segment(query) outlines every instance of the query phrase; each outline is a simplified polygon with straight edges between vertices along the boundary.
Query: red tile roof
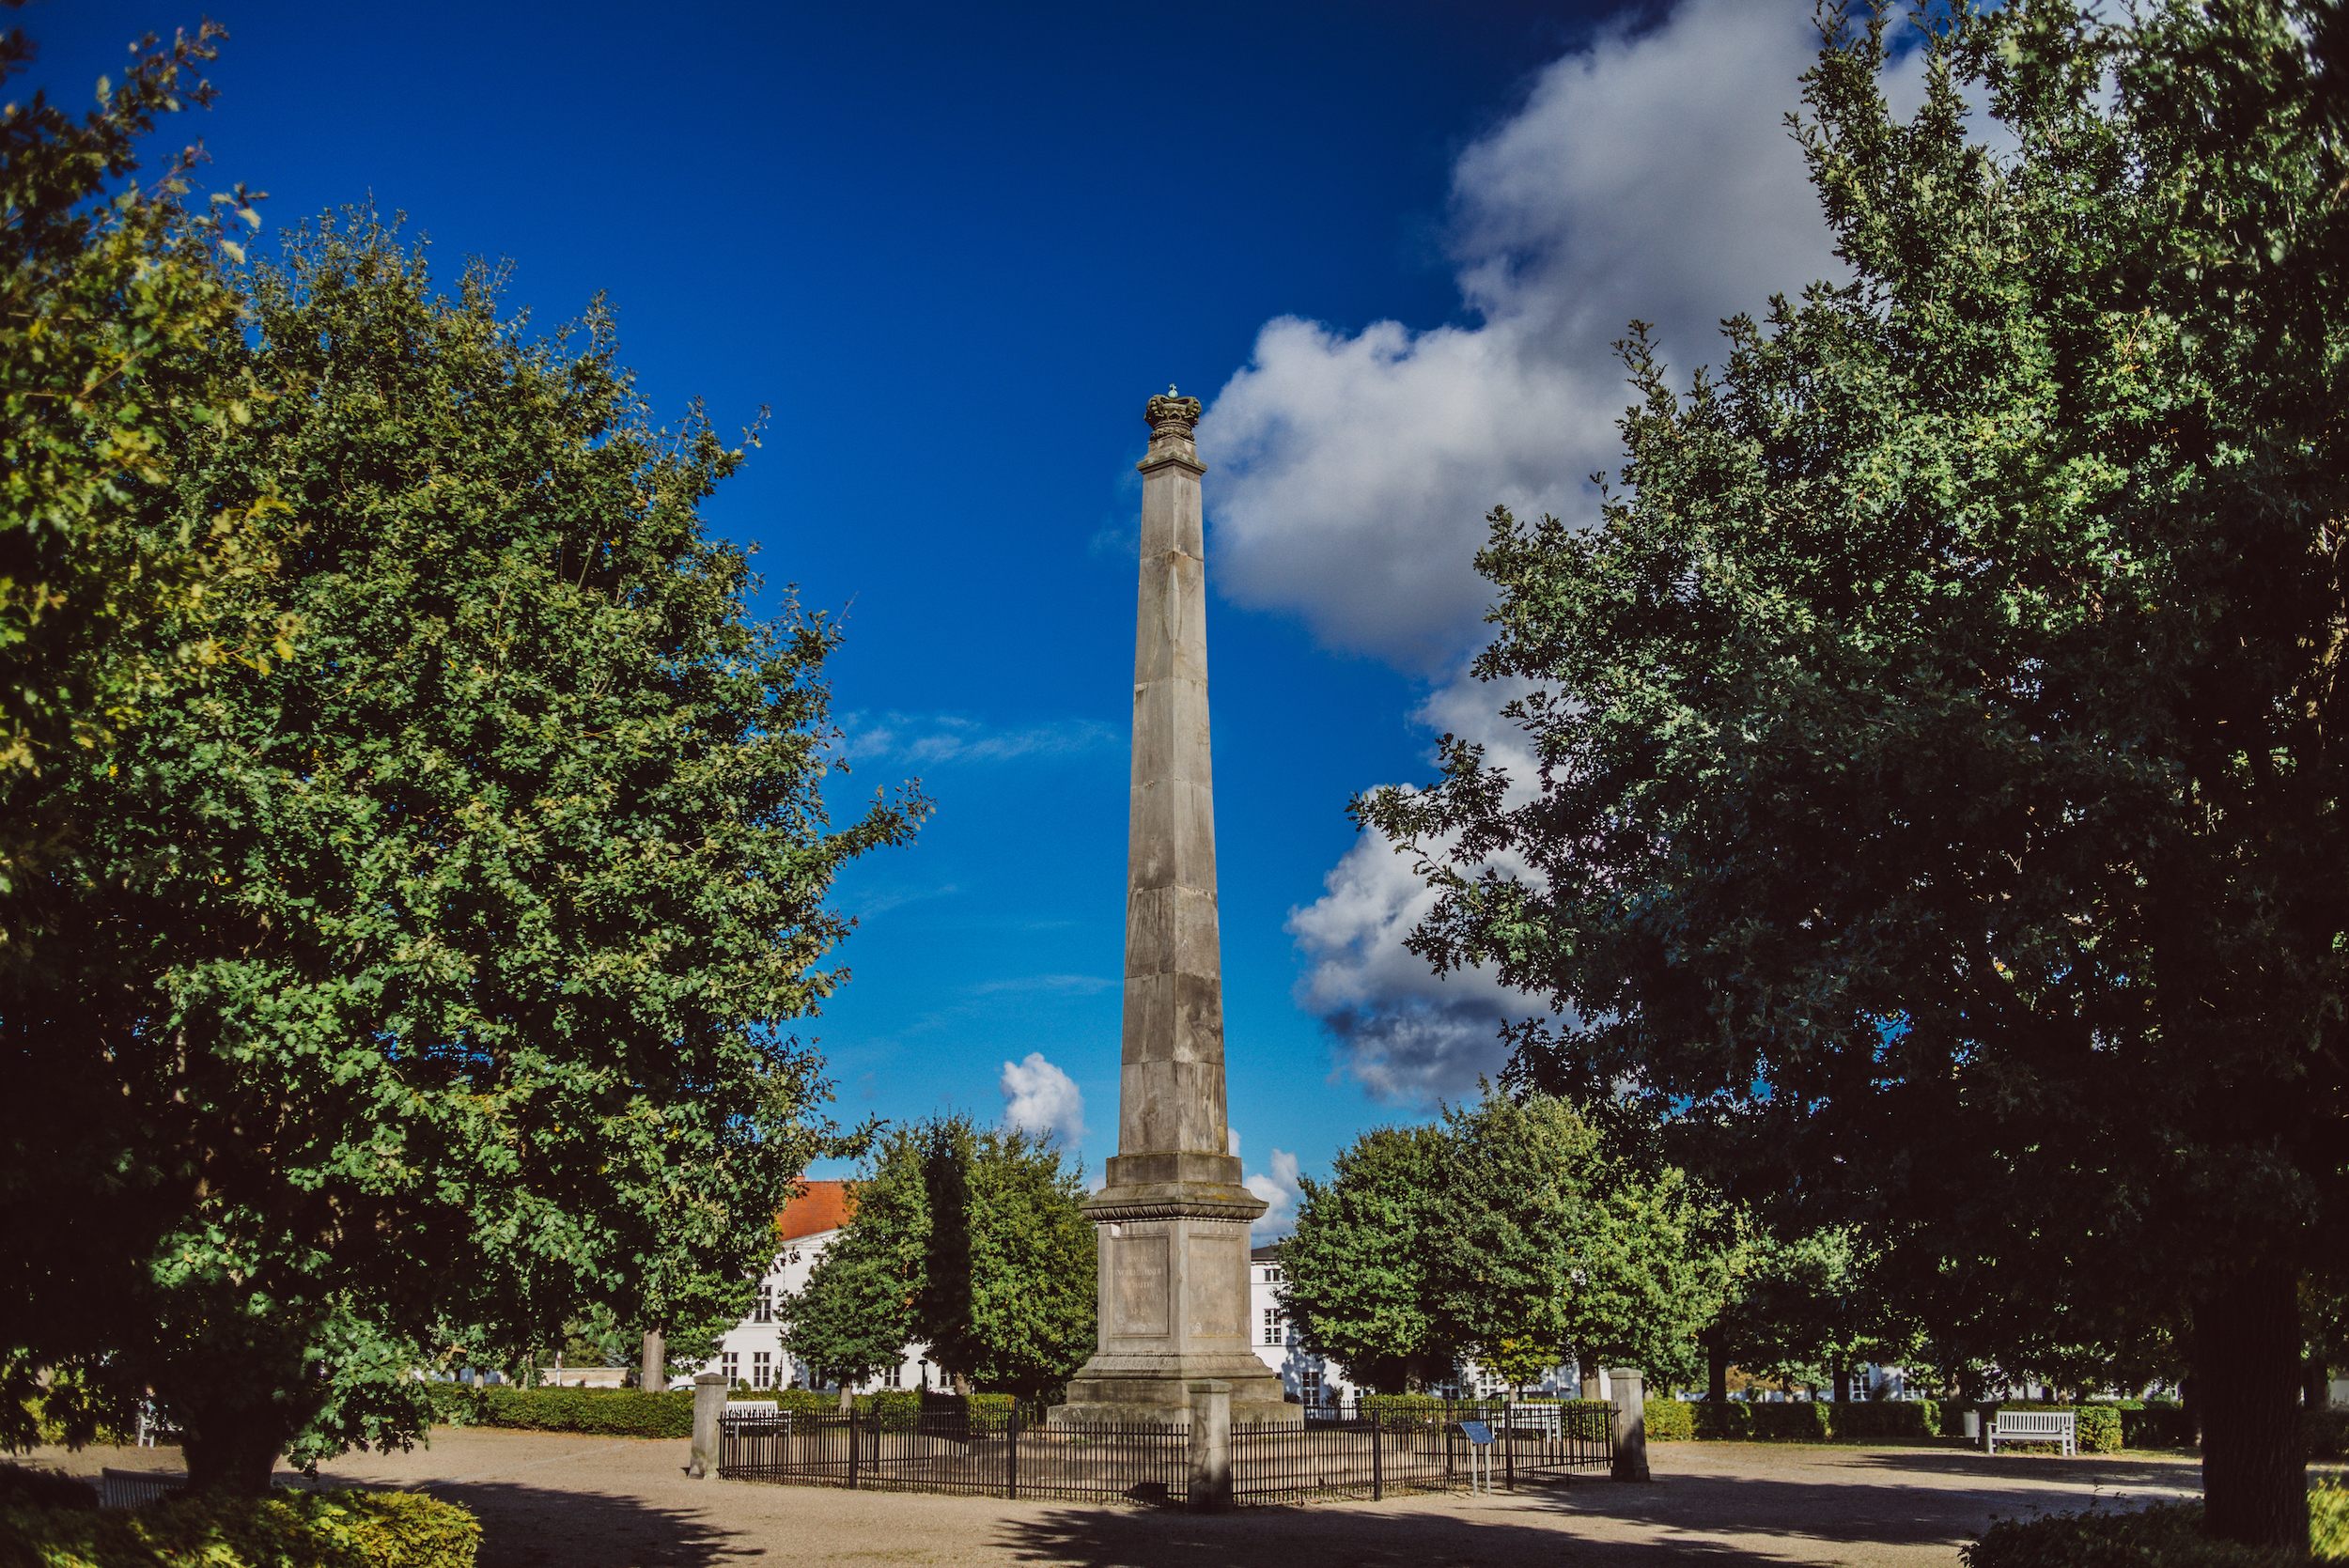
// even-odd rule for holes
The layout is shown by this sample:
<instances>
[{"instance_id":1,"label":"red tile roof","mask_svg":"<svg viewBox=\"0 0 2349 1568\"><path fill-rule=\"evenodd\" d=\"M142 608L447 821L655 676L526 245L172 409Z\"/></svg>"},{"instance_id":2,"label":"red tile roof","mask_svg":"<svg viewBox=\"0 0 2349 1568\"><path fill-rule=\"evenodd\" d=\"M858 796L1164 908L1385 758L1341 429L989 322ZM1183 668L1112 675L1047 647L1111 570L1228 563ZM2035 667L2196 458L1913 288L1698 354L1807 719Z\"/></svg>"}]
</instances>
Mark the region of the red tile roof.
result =
<instances>
[{"instance_id":1,"label":"red tile roof","mask_svg":"<svg viewBox=\"0 0 2349 1568\"><path fill-rule=\"evenodd\" d=\"M787 1242L839 1229L852 1214L854 1205L851 1184L842 1180L811 1180L804 1183L805 1191L790 1200L777 1217L778 1238Z\"/></svg>"}]
</instances>

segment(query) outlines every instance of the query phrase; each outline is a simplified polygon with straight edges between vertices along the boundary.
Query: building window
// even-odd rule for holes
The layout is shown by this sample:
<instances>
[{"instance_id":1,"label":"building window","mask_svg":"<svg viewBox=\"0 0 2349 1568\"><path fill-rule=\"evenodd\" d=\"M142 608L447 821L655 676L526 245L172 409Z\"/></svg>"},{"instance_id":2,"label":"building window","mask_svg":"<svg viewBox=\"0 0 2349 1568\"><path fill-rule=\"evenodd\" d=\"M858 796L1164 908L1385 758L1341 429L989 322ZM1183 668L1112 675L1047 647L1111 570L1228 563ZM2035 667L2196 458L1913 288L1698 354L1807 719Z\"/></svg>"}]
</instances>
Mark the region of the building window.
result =
<instances>
[{"instance_id":1,"label":"building window","mask_svg":"<svg viewBox=\"0 0 2349 1568\"><path fill-rule=\"evenodd\" d=\"M753 1353L752 1386L756 1389L765 1389L774 1387L770 1354L765 1350Z\"/></svg>"},{"instance_id":2,"label":"building window","mask_svg":"<svg viewBox=\"0 0 2349 1568\"><path fill-rule=\"evenodd\" d=\"M753 1315L754 1322L764 1324L771 1322L773 1317L773 1293L771 1285L761 1283Z\"/></svg>"},{"instance_id":3,"label":"building window","mask_svg":"<svg viewBox=\"0 0 2349 1568\"><path fill-rule=\"evenodd\" d=\"M1262 1343L1268 1345L1277 1345L1284 1343L1285 1336L1283 1320L1284 1314L1280 1308L1267 1308L1263 1310Z\"/></svg>"},{"instance_id":4,"label":"building window","mask_svg":"<svg viewBox=\"0 0 2349 1568\"><path fill-rule=\"evenodd\" d=\"M723 1352L721 1359L721 1369L729 1388L739 1381L739 1353L732 1351Z\"/></svg>"},{"instance_id":5,"label":"building window","mask_svg":"<svg viewBox=\"0 0 2349 1568\"><path fill-rule=\"evenodd\" d=\"M885 1386L891 1389L899 1389L903 1388L903 1364L901 1360L892 1364L886 1369Z\"/></svg>"}]
</instances>

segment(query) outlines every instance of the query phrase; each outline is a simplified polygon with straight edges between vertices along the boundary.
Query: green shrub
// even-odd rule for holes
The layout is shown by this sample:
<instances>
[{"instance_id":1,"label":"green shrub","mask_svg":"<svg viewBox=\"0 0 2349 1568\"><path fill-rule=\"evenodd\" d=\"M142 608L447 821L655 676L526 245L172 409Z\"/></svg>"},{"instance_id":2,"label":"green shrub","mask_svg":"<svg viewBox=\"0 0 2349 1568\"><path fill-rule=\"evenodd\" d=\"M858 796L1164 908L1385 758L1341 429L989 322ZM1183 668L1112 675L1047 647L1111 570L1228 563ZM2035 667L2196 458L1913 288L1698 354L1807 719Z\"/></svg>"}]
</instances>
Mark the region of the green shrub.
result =
<instances>
[{"instance_id":1,"label":"green shrub","mask_svg":"<svg viewBox=\"0 0 2349 1568\"><path fill-rule=\"evenodd\" d=\"M1691 1403L1690 1410L1694 1436L1705 1440L1751 1440L1755 1436L1752 1411L1759 1406L1743 1401L1708 1401Z\"/></svg>"},{"instance_id":2,"label":"green shrub","mask_svg":"<svg viewBox=\"0 0 2349 1568\"><path fill-rule=\"evenodd\" d=\"M513 1429L658 1438L691 1437L694 1394L689 1390L674 1393L633 1390L493 1386L476 1390L473 1424Z\"/></svg>"},{"instance_id":3,"label":"green shrub","mask_svg":"<svg viewBox=\"0 0 2349 1568\"><path fill-rule=\"evenodd\" d=\"M415 1493L292 1492L257 1499L172 1497L132 1512L38 1509L0 1509L0 1565L46 1568L474 1568L482 1532L473 1514L459 1505Z\"/></svg>"},{"instance_id":4,"label":"green shrub","mask_svg":"<svg viewBox=\"0 0 2349 1568\"><path fill-rule=\"evenodd\" d=\"M2012 1401L1983 1407L1983 1418L1985 1431L1999 1408L2025 1411L2070 1411L2077 1416L2077 1447L2080 1453L2117 1453L2123 1449L2123 1423L2120 1409L2112 1405L2070 1405L2038 1402ZM2054 1450L2055 1444L2015 1444L2015 1448L2033 1450ZM2009 1445L2001 1438L2001 1449Z\"/></svg>"},{"instance_id":5,"label":"green shrub","mask_svg":"<svg viewBox=\"0 0 2349 1568\"><path fill-rule=\"evenodd\" d=\"M1825 1402L1814 1401L1750 1402L1746 1407L1750 1411L1751 1437L1767 1441L1826 1441L1834 1436L1832 1406Z\"/></svg>"},{"instance_id":6,"label":"green shrub","mask_svg":"<svg viewBox=\"0 0 2349 1568\"><path fill-rule=\"evenodd\" d=\"M1967 1568L2284 1568L2304 1560L2294 1554L2214 1541L2201 1534L2202 1513L2200 1503L2159 1504L2138 1512L2092 1511L1998 1523L1961 1554ZM2311 1493L2311 1550L2316 1561L2349 1560L2349 1491L2330 1483Z\"/></svg>"},{"instance_id":7,"label":"green shrub","mask_svg":"<svg viewBox=\"0 0 2349 1568\"><path fill-rule=\"evenodd\" d=\"M1943 1429L1940 1404L1930 1400L1890 1400L1886 1401L1840 1403L1830 1406L1833 1436L1839 1438L1900 1441L1918 1441L1939 1436Z\"/></svg>"},{"instance_id":8,"label":"green shrub","mask_svg":"<svg viewBox=\"0 0 2349 1568\"><path fill-rule=\"evenodd\" d=\"M0 1508L87 1510L99 1507L99 1497L95 1488L85 1480L56 1470L0 1463Z\"/></svg>"},{"instance_id":9,"label":"green shrub","mask_svg":"<svg viewBox=\"0 0 2349 1568\"><path fill-rule=\"evenodd\" d=\"M2310 1494L2312 1556L2319 1561L2349 1561L2349 1477L2334 1476L2319 1484Z\"/></svg>"},{"instance_id":10,"label":"green shrub","mask_svg":"<svg viewBox=\"0 0 2349 1568\"><path fill-rule=\"evenodd\" d=\"M2116 1411L2121 1424L2121 1445L2125 1449L2172 1449L2192 1447L2195 1440L2194 1426L2181 1404L2168 1400L2143 1401L2130 1400L2114 1403L2109 1407Z\"/></svg>"},{"instance_id":11,"label":"green shrub","mask_svg":"<svg viewBox=\"0 0 2349 1568\"><path fill-rule=\"evenodd\" d=\"M1646 1401L1644 1414L1646 1436L1652 1441L1686 1441L1694 1438L1694 1405L1689 1402L1669 1399L1656 1399Z\"/></svg>"}]
</instances>

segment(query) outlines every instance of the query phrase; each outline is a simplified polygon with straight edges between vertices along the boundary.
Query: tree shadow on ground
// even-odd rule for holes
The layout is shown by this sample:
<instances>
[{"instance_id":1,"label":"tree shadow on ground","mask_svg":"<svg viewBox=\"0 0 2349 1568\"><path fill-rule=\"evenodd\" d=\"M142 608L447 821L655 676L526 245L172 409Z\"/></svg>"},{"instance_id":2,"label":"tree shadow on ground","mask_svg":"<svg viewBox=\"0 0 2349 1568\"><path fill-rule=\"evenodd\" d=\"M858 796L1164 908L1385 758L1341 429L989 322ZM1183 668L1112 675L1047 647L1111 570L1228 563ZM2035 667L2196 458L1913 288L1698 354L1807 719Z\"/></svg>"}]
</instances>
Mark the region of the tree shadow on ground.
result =
<instances>
[{"instance_id":1,"label":"tree shadow on ground","mask_svg":"<svg viewBox=\"0 0 2349 1568\"><path fill-rule=\"evenodd\" d=\"M1549 1513L1625 1521L1703 1537L1768 1539L1776 1551L1792 1549L1790 1543L1953 1548L1977 1537L1992 1519L2047 1510L2053 1498L2045 1491L1995 1491L1901 1485L1875 1477L1822 1482L1719 1475L1660 1477L1653 1483L1551 1483L1520 1491Z\"/></svg>"},{"instance_id":2,"label":"tree shadow on ground","mask_svg":"<svg viewBox=\"0 0 2349 1568\"><path fill-rule=\"evenodd\" d=\"M708 1518L631 1498L596 1492L561 1490L499 1481L419 1483L413 1488L471 1509L484 1525L478 1568L701 1568L760 1556L766 1547L743 1534L713 1525Z\"/></svg>"},{"instance_id":3,"label":"tree shadow on ground","mask_svg":"<svg viewBox=\"0 0 2349 1568\"><path fill-rule=\"evenodd\" d=\"M1854 1465L1963 1477L2006 1483L2054 1483L2076 1486L2156 1486L2195 1492L2200 1490L2199 1460L2184 1454L2175 1459L2132 1458L2094 1455L2070 1457L2049 1454L1992 1455L1970 1450L1878 1450L1853 1456Z\"/></svg>"},{"instance_id":4,"label":"tree shadow on ground","mask_svg":"<svg viewBox=\"0 0 2349 1568\"><path fill-rule=\"evenodd\" d=\"M1648 1568L1664 1563L1728 1564L1753 1560L1749 1550L1732 1542L1690 1539L1667 1542L1579 1540L1554 1523L1479 1510L1451 1514L1427 1508L1422 1504L1407 1511L1376 1504L1249 1509L1212 1516L1170 1511L1066 1509L996 1523L992 1544L1015 1561L1086 1565L1091 1568L1192 1568L1203 1563L1253 1568L1512 1568L1530 1562L1570 1561L1579 1568Z\"/></svg>"}]
</instances>

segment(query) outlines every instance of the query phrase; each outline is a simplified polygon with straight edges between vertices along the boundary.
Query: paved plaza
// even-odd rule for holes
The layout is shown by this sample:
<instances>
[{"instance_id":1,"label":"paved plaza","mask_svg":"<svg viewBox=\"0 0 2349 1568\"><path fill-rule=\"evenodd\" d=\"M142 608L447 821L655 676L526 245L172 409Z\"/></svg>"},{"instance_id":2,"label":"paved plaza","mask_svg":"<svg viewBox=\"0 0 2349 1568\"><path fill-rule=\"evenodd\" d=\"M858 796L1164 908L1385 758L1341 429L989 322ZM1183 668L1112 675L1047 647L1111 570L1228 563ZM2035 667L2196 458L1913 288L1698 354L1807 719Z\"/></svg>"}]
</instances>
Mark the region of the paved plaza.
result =
<instances>
[{"instance_id":1,"label":"paved plaza","mask_svg":"<svg viewBox=\"0 0 2349 1568\"><path fill-rule=\"evenodd\" d=\"M349 1454L321 1472L330 1483L424 1487L474 1508L487 1527L481 1568L699 1568L740 1564L1084 1564L1111 1568L1236 1564L1287 1568L1457 1568L1491 1564L1845 1564L1906 1568L1957 1564L1957 1548L1995 1517L2193 1495L2200 1474L2191 1457L2055 1458L1937 1449L1733 1444L1656 1445L1650 1486L1579 1478L1486 1498L1449 1495L1194 1515L1166 1511L692 1481L683 1475L686 1443L444 1428L428 1448L394 1455ZM39 1461L79 1470L176 1466L172 1451L90 1450L77 1455L45 1452Z\"/></svg>"}]
</instances>

